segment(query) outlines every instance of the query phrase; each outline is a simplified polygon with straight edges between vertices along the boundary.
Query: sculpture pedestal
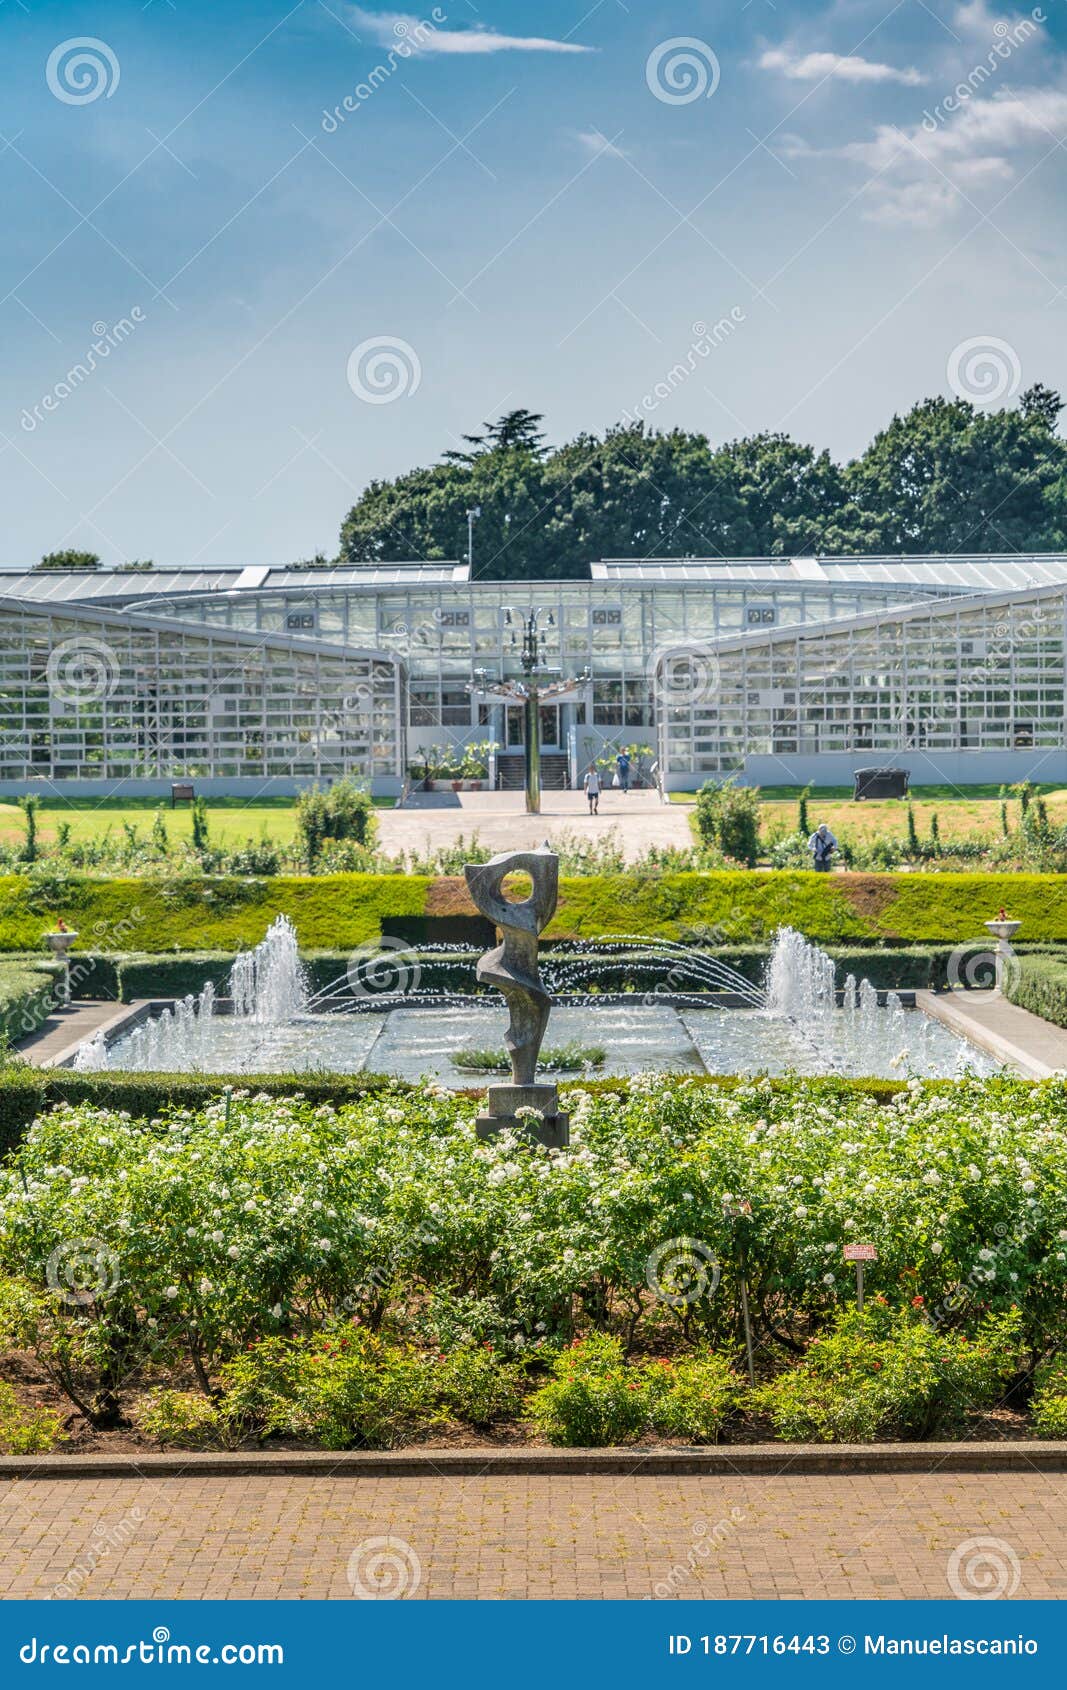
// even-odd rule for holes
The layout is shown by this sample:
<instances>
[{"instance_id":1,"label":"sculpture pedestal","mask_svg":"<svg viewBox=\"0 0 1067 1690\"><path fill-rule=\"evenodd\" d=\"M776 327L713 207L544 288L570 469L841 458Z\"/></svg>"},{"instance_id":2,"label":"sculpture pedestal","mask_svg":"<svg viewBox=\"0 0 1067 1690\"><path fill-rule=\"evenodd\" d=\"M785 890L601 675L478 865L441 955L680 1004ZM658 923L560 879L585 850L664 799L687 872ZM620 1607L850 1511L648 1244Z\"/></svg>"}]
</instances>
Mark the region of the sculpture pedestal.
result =
<instances>
[{"instance_id":1,"label":"sculpture pedestal","mask_svg":"<svg viewBox=\"0 0 1067 1690\"><path fill-rule=\"evenodd\" d=\"M524 1133L549 1148L565 1148L569 1143L569 1116L559 1112L558 1090L555 1084L539 1084L523 1085L500 1083L487 1088L487 1111L476 1118L476 1129L479 1138L488 1138L501 1131ZM517 1111L528 1108L536 1109L543 1118L520 1116Z\"/></svg>"}]
</instances>

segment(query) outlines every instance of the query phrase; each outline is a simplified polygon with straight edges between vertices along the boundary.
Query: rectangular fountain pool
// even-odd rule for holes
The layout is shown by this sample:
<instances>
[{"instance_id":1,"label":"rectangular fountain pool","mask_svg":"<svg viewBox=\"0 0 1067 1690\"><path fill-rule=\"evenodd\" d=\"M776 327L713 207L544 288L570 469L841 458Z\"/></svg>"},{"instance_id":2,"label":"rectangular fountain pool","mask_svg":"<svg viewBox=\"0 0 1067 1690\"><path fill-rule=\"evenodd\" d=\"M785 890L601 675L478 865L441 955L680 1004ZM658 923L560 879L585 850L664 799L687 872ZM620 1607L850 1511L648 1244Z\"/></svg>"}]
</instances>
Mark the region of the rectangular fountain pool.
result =
<instances>
[{"instance_id":1,"label":"rectangular fountain pool","mask_svg":"<svg viewBox=\"0 0 1067 1690\"><path fill-rule=\"evenodd\" d=\"M990 1058L923 1013L898 1007L878 1010L865 1018L835 1010L810 1026L760 1010L684 1007L640 1001L624 1005L593 1002L554 1008L544 1049L571 1043L600 1046L606 1054L603 1064L586 1072L610 1076L649 1070L698 1073L835 1073L903 1078L910 1075L952 1077L967 1070L986 1075L997 1067ZM484 1084L483 1075L455 1067L451 1055L465 1047L502 1049L507 1013L479 1000L428 1007L302 1016L276 1024L242 1016L211 1016L187 1030L178 1065L183 1071L226 1073L338 1071L373 1071L411 1080L429 1076L452 1088ZM155 1028L142 1027L116 1041L106 1052L106 1067L136 1069L170 1067Z\"/></svg>"}]
</instances>

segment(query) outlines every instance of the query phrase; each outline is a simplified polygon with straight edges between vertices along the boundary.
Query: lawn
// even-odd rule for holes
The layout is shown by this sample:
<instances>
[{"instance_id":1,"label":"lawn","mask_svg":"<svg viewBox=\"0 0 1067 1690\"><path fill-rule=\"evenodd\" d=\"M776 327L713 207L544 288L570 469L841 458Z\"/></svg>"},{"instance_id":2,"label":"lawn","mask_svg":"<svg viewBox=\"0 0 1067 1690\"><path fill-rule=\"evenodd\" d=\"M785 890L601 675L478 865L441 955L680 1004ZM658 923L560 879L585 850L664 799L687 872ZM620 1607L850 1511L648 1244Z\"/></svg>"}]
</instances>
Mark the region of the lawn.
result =
<instances>
[{"instance_id":1,"label":"lawn","mask_svg":"<svg viewBox=\"0 0 1067 1690\"><path fill-rule=\"evenodd\" d=\"M936 813L942 842L974 836L993 840L1001 836L1001 801L998 788L990 786L961 789L949 787L915 787L909 799L853 801L850 788L838 787L819 788L808 793L808 815L811 828L824 821L838 837L854 843L869 842L881 837L905 837L907 830L907 809L910 801L920 837L929 836L932 816ZM760 810L764 841L796 831L800 788L765 788ZM1067 828L1067 788L1052 785L1036 788L1044 798L1052 825ZM1018 798L1007 798L1009 827L1018 825L1020 809ZM694 794L671 793L672 803L693 803Z\"/></svg>"},{"instance_id":2,"label":"lawn","mask_svg":"<svg viewBox=\"0 0 1067 1690\"><path fill-rule=\"evenodd\" d=\"M109 831L113 839L122 840L124 824L136 827L143 839L148 837L156 810L161 810L170 840L175 843L191 839L191 806L184 803L172 811L168 799L127 797L119 799L42 799L38 815L39 835L44 843L55 842L58 823L68 824L72 843L103 838ZM288 846L296 840L296 813L292 797L260 797L254 800L208 797L209 833L212 844L234 849L266 833L277 845ZM0 844L17 843L24 835L24 817L16 801L0 801ZM393 798L375 798L375 808L393 807Z\"/></svg>"}]
</instances>

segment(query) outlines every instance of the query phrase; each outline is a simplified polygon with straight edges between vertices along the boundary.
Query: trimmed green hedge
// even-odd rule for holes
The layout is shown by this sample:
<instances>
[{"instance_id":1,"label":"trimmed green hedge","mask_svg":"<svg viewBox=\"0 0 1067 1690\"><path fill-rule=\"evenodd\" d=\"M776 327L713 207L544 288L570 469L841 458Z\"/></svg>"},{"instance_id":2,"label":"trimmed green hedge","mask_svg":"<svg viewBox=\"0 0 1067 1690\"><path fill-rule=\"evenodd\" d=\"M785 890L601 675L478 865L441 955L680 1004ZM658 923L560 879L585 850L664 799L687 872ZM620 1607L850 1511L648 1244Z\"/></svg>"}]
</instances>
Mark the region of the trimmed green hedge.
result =
<instances>
[{"instance_id":1,"label":"trimmed green hedge","mask_svg":"<svg viewBox=\"0 0 1067 1690\"><path fill-rule=\"evenodd\" d=\"M1007 972L1003 993L1010 1001L1059 1026L1067 1027L1067 958L1038 954L1023 955L1017 953L1014 964Z\"/></svg>"},{"instance_id":2,"label":"trimmed green hedge","mask_svg":"<svg viewBox=\"0 0 1067 1690\"><path fill-rule=\"evenodd\" d=\"M1067 876L977 873L817 874L800 871L738 871L716 873L628 874L564 878L548 938L586 939L631 934L735 945L766 943L778 926L789 923L824 945L954 945L982 936L982 923L1004 905L1020 921L1028 942L1067 942ZM34 950L59 914L78 930L84 950L151 953L237 950L258 942L275 916L284 913L294 920L303 949L350 949L379 938L383 930L427 943L466 937L474 912L461 881L404 875L325 875L320 877L125 879L27 874L0 876L0 951Z\"/></svg>"},{"instance_id":3,"label":"trimmed green hedge","mask_svg":"<svg viewBox=\"0 0 1067 1690\"><path fill-rule=\"evenodd\" d=\"M53 1007L54 981L59 971L58 967L42 958L34 961L0 962L0 1040L16 1041L27 1036L43 1023Z\"/></svg>"},{"instance_id":4,"label":"trimmed green hedge","mask_svg":"<svg viewBox=\"0 0 1067 1690\"><path fill-rule=\"evenodd\" d=\"M235 952L209 951L174 954L103 956L89 953L75 953L74 996L128 1002L143 999L178 998L198 993L209 980L220 996L225 994ZM948 946L880 948L829 946L827 951L837 965L840 984L849 972L883 989L944 989L949 983L949 962L954 953ZM582 953L561 944L541 950L541 965L551 980L560 969L561 990L581 990L590 983L603 992L664 990L672 961L654 967L642 951L620 952L587 976L568 981L566 964ZM475 981L474 958L469 952L413 952L411 964L418 963L420 992L481 992ZM769 953L768 946L700 946L699 955L725 963L754 985L762 985ZM301 954L313 994L340 981L339 996L346 996L346 971L352 952L319 951ZM670 985L680 993L699 990L700 984L680 976ZM988 942L976 942L975 951L989 951ZM22 965L33 966L37 958L20 958Z\"/></svg>"}]
</instances>

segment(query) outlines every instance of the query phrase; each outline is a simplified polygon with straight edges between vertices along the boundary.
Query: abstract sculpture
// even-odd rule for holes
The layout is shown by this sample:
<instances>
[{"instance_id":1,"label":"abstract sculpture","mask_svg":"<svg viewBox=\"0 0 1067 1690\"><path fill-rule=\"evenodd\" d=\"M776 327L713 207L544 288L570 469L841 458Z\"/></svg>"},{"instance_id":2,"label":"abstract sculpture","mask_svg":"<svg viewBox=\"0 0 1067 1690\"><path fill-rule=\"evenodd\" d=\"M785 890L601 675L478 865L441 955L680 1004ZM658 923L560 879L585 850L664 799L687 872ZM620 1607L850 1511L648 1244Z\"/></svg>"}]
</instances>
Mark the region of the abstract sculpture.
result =
<instances>
[{"instance_id":1,"label":"abstract sculpture","mask_svg":"<svg viewBox=\"0 0 1067 1690\"><path fill-rule=\"evenodd\" d=\"M478 1118L477 1131L482 1138L503 1129L525 1130L544 1144L559 1148L569 1142L568 1117L559 1113L557 1086L535 1082L537 1060L549 1018L551 1001L538 972L538 937L556 910L559 860L546 843L533 852L500 853L484 865L466 865L464 871L470 894L480 912L498 927L502 942L479 959L475 975L480 984L494 985L503 995L509 1010L509 1025L504 1039L512 1064L512 1083L489 1086L487 1113ZM532 889L528 899L512 902L503 895L503 881L509 873L525 871L531 877Z\"/></svg>"}]
</instances>

